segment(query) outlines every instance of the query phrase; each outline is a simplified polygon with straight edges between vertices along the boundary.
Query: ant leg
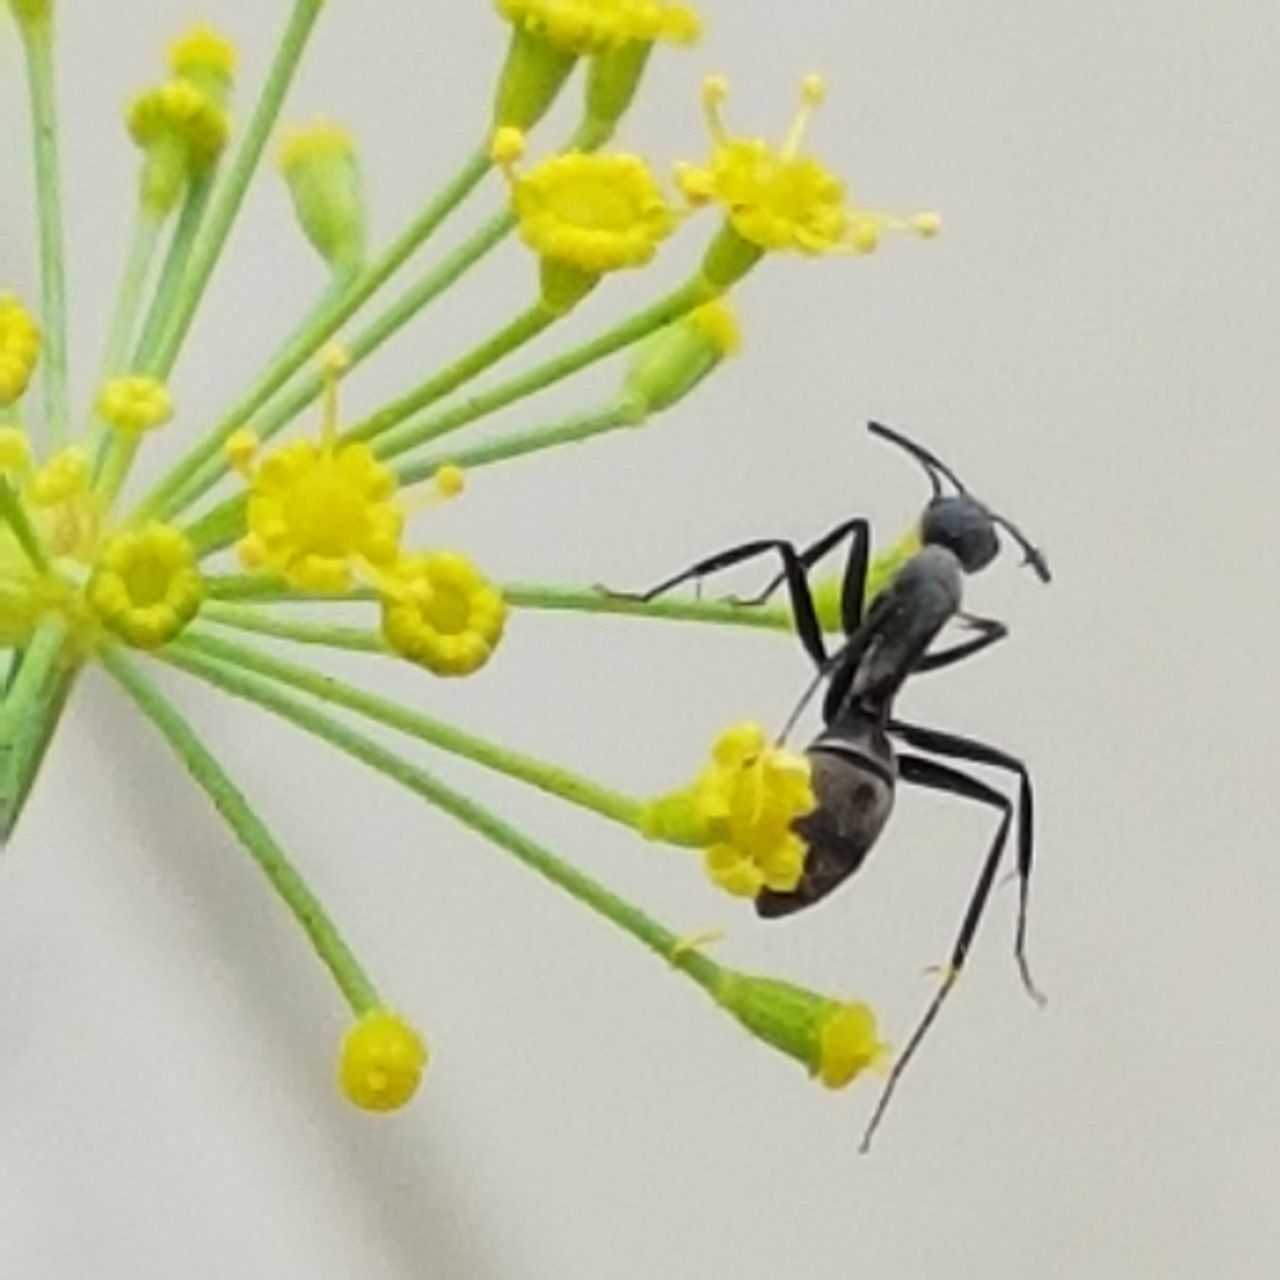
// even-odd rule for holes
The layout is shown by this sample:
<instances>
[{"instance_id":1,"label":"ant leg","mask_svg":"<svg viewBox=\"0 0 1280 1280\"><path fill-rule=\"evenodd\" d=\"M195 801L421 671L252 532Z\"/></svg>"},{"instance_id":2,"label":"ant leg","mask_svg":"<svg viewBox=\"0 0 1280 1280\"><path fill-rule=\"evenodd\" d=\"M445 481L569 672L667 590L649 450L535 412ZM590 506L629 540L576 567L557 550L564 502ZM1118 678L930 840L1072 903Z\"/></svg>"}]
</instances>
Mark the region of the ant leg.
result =
<instances>
[{"instance_id":1,"label":"ant leg","mask_svg":"<svg viewBox=\"0 0 1280 1280\"><path fill-rule=\"evenodd\" d=\"M981 781L946 765L916 755L902 754L899 758L899 777L903 782L960 796L1001 810L1002 816L966 911L942 982L893 1067L864 1134L860 1149L865 1153L882 1121L903 1074L959 977L991 892L1007 840L1014 808L1008 798Z\"/></svg>"},{"instance_id":2,"label":"ant leg","mask_svg":"<svg viewBox=\"0 0 1280 1280\"><path fill-rule=\"evenodd\" d=\"M1026 955L1026 940L1030 882L1033 863L1034 796L1029 770L1021 760L995 747L952 733L891 720L886 728L912 746L935 754L1001 769L1016 775L1019 781L1017 837L1017 874L1019 882L1019 907L1014 952L1022 982L1029 995L1039 1004L1045 1004L1045 998L1034 983Z\"/></svg>"},{"instance_id":3,"label":"ant leg","mask_svg":"<svg viewBox=\"0 0 1280 1280\"><path fill-rule=\"evenodd\" d=\"M758 539L726 550L700 561L643 593L608 593L618 598L647 602L690 580L698 580L710 574L771 552L779 554L784 566L779 580L787 584L797 632L808 654L815 664L822 668L827 661L826 648L806 574L806 565L793 543L780 539Z\"/></svg>"},{"instance_id":4,"label":"ant leg","mask_svg":"<svg viewBox=\"0 0 1280 1280\"><path fill-rule=\"evenodd\" d=\"M946 649L925 655L912 669L912 674L920 674L944 668L971 656L1008 637L1008 628L1000 621L965 614L958 615L968 628L978 632L977 636Z\"/></svg>"},{"instance_id":5,"label":"ant leg","mask_svg":"<svg viewBox=\"0 0 1280 1280\"><path fill-rule=\"evenodd\" d=\"M870 539L869 523L865 518L855 517L837 526L797 554L807 571L846 538L850 540L849 554L842 581L841 605L842 627L846 633L853 632L861 622L869 557ZM734 603L746 606L763 605L785 580L785 569L768 582L764 588L751 597L734 597Z\"/></svg>"}]
</instances>

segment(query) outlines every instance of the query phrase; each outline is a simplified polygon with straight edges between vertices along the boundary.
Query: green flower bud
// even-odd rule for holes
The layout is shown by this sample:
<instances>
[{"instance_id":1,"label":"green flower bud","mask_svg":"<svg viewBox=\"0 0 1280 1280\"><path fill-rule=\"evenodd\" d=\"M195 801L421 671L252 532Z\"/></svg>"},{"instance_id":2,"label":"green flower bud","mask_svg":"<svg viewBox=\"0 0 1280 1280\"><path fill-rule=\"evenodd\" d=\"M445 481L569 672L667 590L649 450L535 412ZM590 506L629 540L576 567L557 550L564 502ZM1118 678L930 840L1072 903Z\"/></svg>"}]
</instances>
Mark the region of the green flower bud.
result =
<instances>
[{"instance_id":1,"label":"green flower bud","mask_svg":"<svg viewBox=\"0 0 1280 1280\"><path fill-rule=\"evenodd\" d=\"M521 26L515 26L506 60L499 78L494 115L494 128L511 127L526 131L534 126L549 110L577 61L577 54L531 33Z\"/></svg>"},{"instance_id":2,"label":"green flower bud","mask_svg":"<svg viewBox=\"0 0 1280 1280\"><path fill-rule=\"evenodd\" d=\"M878 1070L887 1058L888 1047L878 1040L875 1014L862 1002L842 1002L780 980L723 971L715 992L716 1000L753 1035L796 1060L830 1089L841 1088L867 1069Z\"/></svg>"},{"instance_id":3,"label":"green flower bud","mask_svg":"<svg viewBox=\"0 0 1280 1280\"><path fill-rule=\"evenodd\" d=\"M741 342L739 329L732 310L726 302L714 299L660 330L640 346L625 377L622 393L624 400L642 405L646 414L665 410L687 395L728 356L736 352Z\"/></svg>"},{"instance_id":4,"label":"green flower bud","mask_svg":"<svg viewBox=\"0 0 1280 1280\"><path fill-rule=\"evenodd\" d=\"M356 266L364 260L366 246L366 221L358 161L353 141L346 131L332 124L322 122L309 127L289 130L280 151L280 166L290 190L298 220L315 250L334 268Z\"/></svg>"}]
</instances>

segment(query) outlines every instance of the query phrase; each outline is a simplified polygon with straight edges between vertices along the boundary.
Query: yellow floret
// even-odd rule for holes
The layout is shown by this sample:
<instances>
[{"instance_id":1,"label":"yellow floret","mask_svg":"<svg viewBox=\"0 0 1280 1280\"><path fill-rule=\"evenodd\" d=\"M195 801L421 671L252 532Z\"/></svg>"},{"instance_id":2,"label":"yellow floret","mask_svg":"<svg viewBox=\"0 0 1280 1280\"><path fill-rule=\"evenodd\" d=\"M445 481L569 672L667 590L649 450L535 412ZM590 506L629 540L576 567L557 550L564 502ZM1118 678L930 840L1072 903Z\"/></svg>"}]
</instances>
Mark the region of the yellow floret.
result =
<instances>
[{"instance_id":1,"label":"yellow floret","mask_svg":"<svg viewBox=\"0 0 1280 1280\"><path fill-rule=\"evenodd\" d=\"M513 204L524 240L543 258L593 275L646 265L677 222L647 164L635 155L595 155L568 153L546 161L514 181Z\"/></svg>"},{"instance_id":2,"label":"yellow floret","mask_svg":"<svg viewBox=\"0 0 1280 1280\"><path fill-rule=\"evenodd\" d=\"M428 1058L426 1046L413 1028L390 1009L376 1009L364 1014L345 1036L342 1044L339 1067L339 1081L343 1094L355 1105L366 1110L386 1112L399 1109L409 1102L419 1086Z\"/></svg>"},{"instance_id":3,"label":"yellow floret","mask_svg":"<svg viewBox=\"0 0 1280 1280\"><path fill-rule=\"evenodd\" d=\"M927 237L937 233L941 224L938 214L928 213L907 217L861 208L848 200L844 184L816 159L800 154L809 119L826 92L821 77L811 76L803 81L802 106L781 147L757 139L731 138L719 112L728 84L720 77L711 77L704 83L703 98L715 146L708 166L682 165L677 171L678 181L688 201L698 205L716 201L724 206L734 232L761 251L796 251L810 256L838 252L871 252L885 230L908 230Z\"/></svg>"},{"instance_id":4,"label":"yellow floret","mask_svg":"<svg viewBox=\"0 0 1280 1280\"><path fill-rule=\"evenodd\" d=\"M174 410L173 401L165 384L153 377L126 375L106 380L101 386L97 402L97 411L104 421L121 432L135 435L156 429L171 420Z\"/></svg>"},{"instance_id":5,"label":"yellow floret","mask_svg":"<svg viewBox=\"0 0 1280 1280\"><path fill-rule=\"evenodd\" d=\"M785 892L795 888L803 871L806 845L791 828L795 820L812 811L816 802L808 761L801 755L770 745L761 725L745 721L726 730L713 747L712 760L690 785L649 803L641 820L642 830L650 838L703 848L705 870L714 883L734 896L753 897L764 888Z\"/></svg>"},{"instance_id":6,"label":"yellow floret","mask_svg":"<svg viewBox=\"0 0 1280 1280\"><path fill-rule=\"evenodd\" d=\"M197 614L204 597L204 585L191 544L178 529L154 522L139 529L120 532L106 541L87 587L87 602L103 624L130 644L143 649L156 649L176 637Z\"/></svg>"},{"instance_id":7,"label":"yellow floret","mask_svg":"<svg viewBox=\"0 0 1280 1280\"><path fill-rule=\"evenodd\" d=\"M701 33L701 23L696 12L689 5L669 3L664 0L497 0L498 11L506 18L531 33L573 53L584 54L632 42L647 43L658 41L685 44L693 43Z\"/></svg>"},{"instance_id":8,"label":"yellow floret","mask_svg":"<svg viewBox=\"0 0 1280 1280\"><path fill-rule=\"evenodd\" d=\"M0 407L14 403L24 394L39 358L40 346L40 332L31 314L13 293L0 292Z\"/></svg>"},{"instance_id":9,"label":"yellow floret","mask_svg":"<svg viewBox=\"0 0 1280 1280\"><path fill-rule=\"evenodd\" d=\"M128 109L128 125L135 142L146 150L163 141L173 141L181 146L192 169L197 172L212 164L224 147L229 133L229 121L225 110L191 82L182 78L176 78L139 95Z\"/></svg>"},{"instance_id":10,"label":"yellow floret","mask_svg":"<svg viewBox=\"0 0 1280 1280\"><path fill-rule=\"evenodd\" d=\"M506 603L469 560L459 553L440 551L404 557L383 588L383 635L389 647L400 655L440 676L468 675L487 664L502 635L506 616Z\"/></svg>"}]
</instances>

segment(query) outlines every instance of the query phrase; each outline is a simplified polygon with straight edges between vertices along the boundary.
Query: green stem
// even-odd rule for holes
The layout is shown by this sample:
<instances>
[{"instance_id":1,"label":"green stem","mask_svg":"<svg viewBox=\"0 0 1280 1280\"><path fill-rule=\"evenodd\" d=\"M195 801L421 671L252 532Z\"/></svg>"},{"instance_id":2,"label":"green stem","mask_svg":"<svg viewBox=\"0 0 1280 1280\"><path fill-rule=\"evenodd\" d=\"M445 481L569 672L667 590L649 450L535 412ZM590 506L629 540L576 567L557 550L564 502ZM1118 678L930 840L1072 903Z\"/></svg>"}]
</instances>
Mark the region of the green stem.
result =
<instances>
[{"instance_id":1,"label":"green stem","mask_svg":"<svg viewBox=\"0 0 1280 1280\"><path fill-rule=\"evenodd\" d=\"M0 519L9 525L23 551L33 566L41 573L47 575L52 574L52 567L42 542L23 505L7 479L0 479Z\"/></svg>"},{"instance_id":2,"label":"green stem","mask_svg":"<svg viewBox=\"0 0 1280 1280\"><path fill-rule=\"evenodd\" d=\"M153 353L145 366L146 372L165 379L173 367L271 133L325 0L295 0L293 9L250 122L212 202L209 213L198 234L173 310Z\"/></svg>"},{"instance_id":3,"label":"green stem","mask_svg":"<svg viewBox=\"0 0 1280 1280\"><path fill-rule=\"evenodd\" d=\"M50 12L43 17L18 20L25 46L32 118L41 260L43 350L46 428L55 447L65 439L69 424L67 389L68 383L65 260L54 72L53 20Z\"/></svg>"},{"instance_id":4,"label":"green stem","mask_svg":"<svg viewBox=\"0 0 1280 1280\"><path fill-rule=\"evenodd\" d=\"M365 268L346 292L317 308L279 350L259 376L212 430L160 480L139 506L138 516L172 510L172 500L185 484L220 453L221 447L233 432L246 424L322 346L408 259L474 189L492 166L486 152L481 150L468 159L458 174L431 200L423 211L375 261Z\"/></svg>"},{"instance_id":5,"label":"green stem","mask_svg":"<svg viewBox=\"0 0 1280 1280\"><path fill-rule=\"evenodd\" d=\"M344 997L358 1016L382 1004L374 985L342 937L332 919L246 799L180 713L135 666L118 645L105 645L99 653L105 667L158 729L217 808L305 932L320 959L328 967Z\"/></svg>"},{"instance_id":6,"label":"green stem","mask_svg":"<svg viewBox=\"0 0 1280 1280\"><path fill-rule=\"evenodd\" d=\"M203 632L185 634L174 646L183 653L193 652L241 671L249 671L350 711L548 793L577 806L634 829L639 821L644 802L600 785L573 772L468 733L438 719L414 712L333 678L232 641L222 640Z\"/></svg>"},{"instance_id":7,"label":"green stem","mask_svg":"<svg viewBox=\"0 0 1280 1280\"><path fill-rule=\"evenodd\" d=\"M134 230L116 303L109 326L100 376L105 379L127 372L130 344L134 336L148 278L165 217L143 203L138 206Z\"/></svg>"},{"instance_id":8,"label":"green stem","mask_svg":"<svg viewBox=\"0 0 1280 1280\"><path fill-rule=\"evenodd\" d=\"M529 396L635 343L715 296L715 289L699 276L599 336L505 383L467 399L436 416L408 423L379 435L374 449L381 459L392 458ZM246 502L244 494L237 494L207 511L185 531L200 555L211 555L233 542L242 530ZM379 414L356 426L347 436L371 437L383 430ZM539 313L535 306L521 320Z\"/></svg>"},{"instance_id":9,"label":"green stem","mask_svg":"<svg viewBox=\"0 0 1280 1280\"><path fill-rule=\"evenodd\" d=\"M348 429L342 437L349 440L371 440L386 433L413 413L434 403L529 342L563 316L540 301L526 309L498 331L412 390Z\"/></svg>"},{"instance_id":10,"label":"green stem","mask_svg":"<svg viewBox=\"0 0 1280 1280\"><path fill-rule=\"evenodd\" d=\"M604 333L552 359L505 383L467 399L437 416L406 424L389 432L378 441L377 453L384 458L396 457L416 447L538 392L639 341L715 296L715 288L698 275L648 307L635 313Z\"/></svg>"},{"instance_id":11,"label":"green stem","mask_svg":"<svg viewBox=\"0 0 1280 1280\"><path fill-rule=\"evenodd\" d=\"M172 314L214 186L215 171L208 171L200 174L188 187L166 253L165 259L131 363L135 367L141 367L152 357L165 326Z\"/></svg>"},{"instance_id":12,"label":"green stem","mask_svg":"<svg viewBox=\"0 0 1280 1280\"><path fill-rule=\"evenodd\" d=\"M200 611L200 620L237 630L303 644L368 653L388 653L380 633L370 629L283 618L258 608L224 603L215 598L206 600Z\"/></svg>"},{"instance_id":13,"label":"green stem","mask_svg":"<svg viewBox=\"0 0 1280 1280\"><path fill-rule=\"evenodd\" d=\"M715 997L721 983L722 969L704 954L682 946L681 937L525 835L470 798L438 781L432 774L414 766L370 738L317 709L275 689L270 683L195 654L183 640L156 655L162 660L240 698L250 701L333 745L416 794L475 831L639 941Z\"/></svg>"},{"instance_id":14,"label":"green stem","mask_svg":"<svg viewBox=\"0 0 1280 1280\"><path fill-rule=\"evenodd\" d=\"M23 809L45 751L55 729L76 672L76 665L68 660L64 643L68 629L65 619L55 614L46 617L38 626L21 654L16 673L11 666L8 689L0 713L0 846L9 840Z\"/></svg>"},{"instance_id":15,"label":"green stem","mask_svg":"<svg viewBox=\"0 0 1280 1280\"><path fill-rule=\"evenodd\" d=\"M500 439L450 453L420 459L394 468L402 485L411 485L429 478L446 464L472 469L562 445L581 442L616 429L638 425L643 419L630 404L618 403L555 424L542 426L511 434Z\"/></svg>"},{"instance_id":16,"label":"green stem","mask_svg":"<svg viewBox=\"0 0 1280 1280\"><path fill-rule=\"evenodd\" d=\"M659 598L647 602L597 587L555 584L507 583L500 588L509 605L521 608L700 623L787 632L793 628L791 611L786 606L739 605L723 601L682 598ZM274 603L300 603L309 604L378 598L375 591L336 593L332 596L295 590L280 580L263 574L229 574L205 579L210 600L248 602L255 605Z\"/></svg>"},{"instance_id":17,"label":"green stem","mask_svg":"<svg viewBox=\"0 0 1280 1280\"><path fill-rule=\"evenodd\" d=\"M518 583L503 585L502 590L505 599L513 606L530 609L594 613L665 620L684 621L788 632L794 628L791 610L784 606L741 605L726 601L711 601L683 598L661 598L645 601L610 592L602 588Z\"/></svg>"},{"instance_id":18,"label":"green stem","mask_svg":"<svg viewBox=\"0 0 1280 1280\"><path fill-rule=\"evenodd\" d=\"M494 216L461 246L430 271L383 314L344 345L353 367L365 360L476 264L508 234L515 220L507 212ZM221 449L238 424L227 418L182 462L162 488L156 490L137 514L141 517L170 519L195 502L227 472L228 465ZM262 440L270 439L321 396L325 379L317 372L310 372L285 393L270 400L254 420L253 429Z\"/></svg>"}]
</instances>

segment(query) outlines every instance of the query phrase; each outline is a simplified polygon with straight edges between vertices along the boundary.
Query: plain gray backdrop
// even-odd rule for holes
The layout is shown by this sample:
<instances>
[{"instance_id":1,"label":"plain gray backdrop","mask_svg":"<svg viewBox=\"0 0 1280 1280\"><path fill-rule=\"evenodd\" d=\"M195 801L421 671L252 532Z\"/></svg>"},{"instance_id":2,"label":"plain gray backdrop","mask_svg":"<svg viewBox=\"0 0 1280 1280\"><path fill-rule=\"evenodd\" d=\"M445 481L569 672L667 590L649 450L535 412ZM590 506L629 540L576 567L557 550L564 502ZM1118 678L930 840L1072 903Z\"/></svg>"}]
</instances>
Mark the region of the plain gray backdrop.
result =
<instances>
[{"instance_id":1,"label":"plain gray backdrop","mask_svg":"<svg viewBox=\"0 0 1280 1280\"><path fill-rule=\"evenodd\" d=\"M803 72L825 70L832 88L812 143L869 206L942 209L947 230L936 243L891 242L871 261L768 261L740 295L748 350L692 400L644 432L478 474L464 502L421 518L417 538L465 546L494 577L642 585L721 545L767 533L803 539L858 511L890 538L920 509L923 478L861 429L871 415L917 431L1048 550L1057 578L1044 589L1009 556L970 586L970 607L1008 620L1014 635L996 653L911 688L903 712L1022 752L1037 772L1040 844L1030 945L1050 1006L1032 1007L1009 960L1016 894L997 894L967 975L906 1082L870 1159L854 1152L876 1088L827 1095L632 944L459 828L314 742L176 676L166 679L333 907L390 999L420 1022L436 1054L418 1103L393 1118L354 1113L331 1083L345 1013L299 935L158 739L97 675L85 679L0 873L0 1274L26 1280L320 1280L836 1277L1253 1280L1276 1270L1276 717L1276 353L1280 11L1271 3L794 0L785 6L703 0L708 39L693 53L662 52L622 140L662 165L705 151L696 85L711 70L731 76L730 121L744 133L782 133ZM747 715L778 723L807 673L787 636L521 613L491 669L458 685L354 661L334 664L408 700L627 788L652 791L685 777L721 725ZM944 960L993 823L956 803L908 794L869 866L821 911L769 928L704 884L695 864L445 759L439 769L680 928L725 923L724 960L874 999L899 1044L932 990L925 968ZM387 238L479 139L506 32L484 3L332 0L285 115L346 121L360 138L375 229ZM195 14L183 0L60 6L75 371L82 404L120 269L136 164L117 115L129 93L158 73L160 44ZM211 421L323 285L272 172L256 185L174 383L187 431ZM345 388L350 413L372 407L516 311L533 285L529 255L510 245ZM36 291L20 65L11 30L0 36L0 283ZM288 7L280 0L219 0L205 9L243 44L242 116ZM611 282L566 328L582 335L678 278L710 223L682 235L651 278ZM611 367L475 431L475 438L582 408L617 375ZM501 198L493 182L421 261L427 263Z\"/></svg>"}]
</instances>

